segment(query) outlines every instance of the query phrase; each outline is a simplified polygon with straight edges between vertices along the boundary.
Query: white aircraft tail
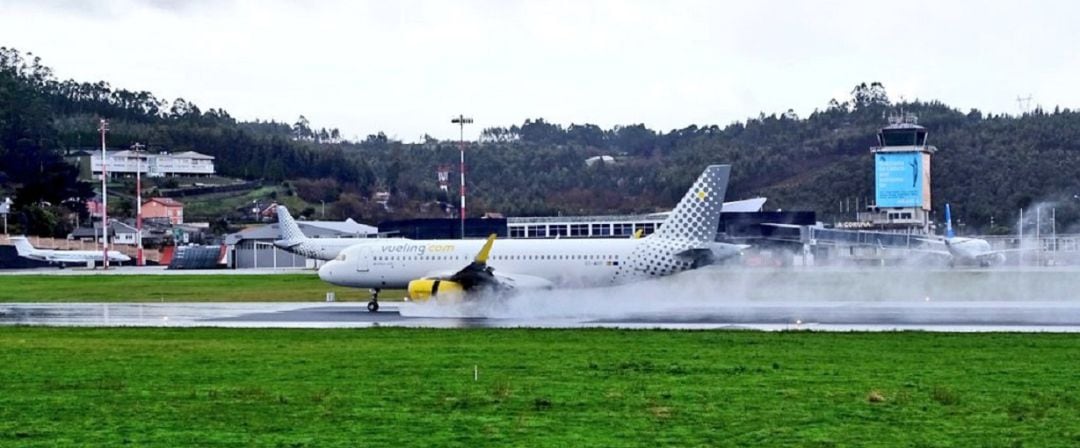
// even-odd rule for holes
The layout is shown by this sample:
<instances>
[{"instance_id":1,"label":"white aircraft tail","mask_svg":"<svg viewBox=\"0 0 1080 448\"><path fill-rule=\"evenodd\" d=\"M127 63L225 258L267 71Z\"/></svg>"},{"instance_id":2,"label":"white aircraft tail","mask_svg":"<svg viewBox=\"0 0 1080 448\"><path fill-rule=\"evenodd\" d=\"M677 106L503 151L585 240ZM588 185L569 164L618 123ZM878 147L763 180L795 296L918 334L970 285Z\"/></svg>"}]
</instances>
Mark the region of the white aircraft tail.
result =
<instances>
[{"instance_id":1,"label":"white aircraft tail","mask_svg":"<svg viewBox=\"0 0 1080 448\"><path fill-rule=\"evenodd\" d=\"M704 171L660 227L654 234L656 238L686 240L700 242L713 242L715 239L731 169L730 165L710 165Z\"/></svg>"},{"instance_id":2,"label":"white aircraft tail","mask_svg":"<svg viewBox=\"0 0 1080 448\"><path fill-rule=\"evenodd\" d=\"M298 244L308 239L303 233L298 225L292 217L285 206L279 205L276 209L277 216L279 225L279 229L282 235L281 242L287 245L293 245Z\"/></svg>"},{"instance_id":3,"label":"white aircraft tail","mask_svg":"<svg viewBox=\"0 0 1080 448\"><path fill-rule=\"evenodd\" d=\"M13 236L15 237L10 237L10 241L14 243L18 256L28 256L36 250L31 244L27 238L23 236Z\"/></svg>"},{"instance_id":4,"label":"white aircraft tail","mask_svg":"<svg viewBox=\"0 0 1080 448\"><path fill-rule=\"evenodd\" d=\"M722 249L715 240L730 172L730 165L712 165L707 167L657 231L648 237L642 239L629 258L622 263L616 262L619 267L613 282L620 283L637 278L663 276L712 263L718 257L713 249ZM731 256L725 249L720 257Z\"/></svg>"}]
</instances>

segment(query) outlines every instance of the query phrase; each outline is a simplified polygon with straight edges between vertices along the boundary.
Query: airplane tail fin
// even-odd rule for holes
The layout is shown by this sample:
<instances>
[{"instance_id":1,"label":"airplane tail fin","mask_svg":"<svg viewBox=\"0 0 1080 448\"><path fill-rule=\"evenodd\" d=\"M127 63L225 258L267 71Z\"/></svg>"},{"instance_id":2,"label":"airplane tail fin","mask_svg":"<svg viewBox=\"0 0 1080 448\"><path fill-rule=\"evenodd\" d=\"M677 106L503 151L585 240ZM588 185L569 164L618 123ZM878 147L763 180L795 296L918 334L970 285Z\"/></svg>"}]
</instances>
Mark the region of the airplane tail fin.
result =
<instances>
[{"instance_id":1,"label":"airplane tail fin","mask_svg":"<svg viewBox=\"0 0 1080 448\"><path fill-rule=\"evenodd\" d=\"M27 238L23 236L15 236L10 238L10 241L15 245L18 256L26 256L30 254L36 250L31 244Z\"/></svg>"},{"instance_id":2,"label":"airplane tail fin","mask_svg":"<svg viewBox=\"0 0 1080 448\"><path fill-rule=\"evenodd\" d=\"M730 165L710 165L704 171L660 227L654 234L657 238L678 239L707 242L711 242L715 240L724 199L730 175Z\"/></svg>"},{"instance_id":3,"label":"airplane tail fin","mask_svg":"<svg viewBox=\"0 0 1080 448\"><path fill-rule=\"evenodd\" d=\"M285 206L279 205L276 209L277 217L282 238L282 242L294 244L298 244L306 239L306 237L290 214L288 210Z\"/></svg>"},{"instance_id":4,"label":"airplane tail fin","mask_svg":"<svg viewBox=\"0 0 1080 448\"><path fill-rule=\"evenodd\" d=\"M945 204L945 210L946 232L946 238L951 238L955 237L955 233L952 226L951 217L951 210L949 204Z\"/></svg>"}]
</instances>

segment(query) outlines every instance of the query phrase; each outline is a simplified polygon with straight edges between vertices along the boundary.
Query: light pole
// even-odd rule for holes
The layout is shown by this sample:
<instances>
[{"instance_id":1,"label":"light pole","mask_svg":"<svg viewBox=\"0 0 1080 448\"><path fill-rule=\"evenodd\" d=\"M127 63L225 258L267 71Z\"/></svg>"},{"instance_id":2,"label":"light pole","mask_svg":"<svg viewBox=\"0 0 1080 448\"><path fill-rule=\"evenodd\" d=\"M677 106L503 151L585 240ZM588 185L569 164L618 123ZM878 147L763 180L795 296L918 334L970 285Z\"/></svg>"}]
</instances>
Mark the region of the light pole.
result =
<instances>
[{"instance_id":1,"label":"light pole","mask_svg":"<svg viewBox=\"0 0 1080 448\"><path fill-rule=\"evenodd\" d=\"M108 223L107 200L107 165L106 142L106 133L108 130L108 123L106 119L101 119L99 125L99 129L101 136L101 160L102 192L102 237L103 259L103 269L107 270L109 266L108 247Z\"/></svg>"},{"instance_id":2,"label":"light pole","mask_svg":"<svg viewBox=\"0 0 1080 448\"><path fill-rule=\"evenodd\" d=\"M321 206L321 213L320 217L321 219L325 219L325 200L320 200Z\"/></svg>"},{"instance_id":3,"label":"light pole","mask_svg":"<svg viewBox=\"0 0 1080 448\"><path fill-rule=\"evenodd\" d=\"M136 207L137 251L136 266L144 266L144 254L142 236L141 187L141 151L145 146L137 142L130 147L135 152L137 165L136 170Z\"/></svg>"},{"instance_id":4,"label":"light pole","mask_svg":"<svg viewBox=\"0 0 1080 448\"><path fill-rule=\"evenodd\" d=\"M452 123L459 125L460 176L460 221L461 239L465 239L466 200L465 199L466 194L465 173L465 167L463 131L464 125L473 123L473 119L465 117L459 113L459 117L453 118Z\"/></svg>"}]
</instances>

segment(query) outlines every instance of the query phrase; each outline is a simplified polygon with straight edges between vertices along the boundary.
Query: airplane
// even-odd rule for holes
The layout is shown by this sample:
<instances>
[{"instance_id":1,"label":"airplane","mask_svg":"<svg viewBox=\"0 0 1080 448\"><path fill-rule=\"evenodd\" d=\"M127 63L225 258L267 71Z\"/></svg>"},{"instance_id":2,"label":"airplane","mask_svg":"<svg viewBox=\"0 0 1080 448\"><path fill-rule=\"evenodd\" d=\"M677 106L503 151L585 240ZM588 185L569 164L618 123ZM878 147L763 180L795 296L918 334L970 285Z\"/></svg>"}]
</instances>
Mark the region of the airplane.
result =
<instances>
[{"instance_id":1,"label":"airplane","mask_svg":"<svg viewBox=\"0 0 1080 448\"><path fill-rule=\"evenodd\" d=\"M951 223L951 209L949 204L945 204L946 235L943 239L923 240L935 244L944 244L946 251L929 251L948 257L950 267L958 265L977 265L981 267L988 267L1005 261L1005 253L1012 250L993 250L990 245L985 239L956 236Z\"/></svg>"},{"instance_id":2,"label":"airplane","mask_svg":"<svg viewBox=\"0 0 1080 448\"><path fill-rule=\"evenodd\" d=\"M425 240L382 239L347 248L318 270L321 280L337 285L371 289L373 294L367 310L378 311L378 291L384 288L405 288L411 300L426 300L448 295L453 300L489 291L510 292L516 290L613 285L668 275L705 266L738 254L748 246L714 242L730 172L730 165L710 165L701 175L658 229L650 235L640 238L610 239L512 239L495 242L495 234L484 240Z\"/></svg>"},{"instance_id":3,"label":"airplane","mask_svg":"<svg viewBox=\"0 0 1080 448\"><path fill-rule=\"evenodd\" d=\"M25 258L57 264L62 268L67 264L85 264L92 267L94 263L101 263L104 257L102 251L88 250L60 250L38 249L34 248L25 236L14 236L9 239L14 243L18 255ZM111 250L107 252L110 263L115 262L126 262L132 260L129 256L117 251Z\"/></svg>"},{"instance_id":4,"label":"airplane","mask_svg":"<svg viewBox=\"0 0 1080 448\"><path fill-rule=\"evenodd\" d=\"M370 239L358 238L312 238L306 237L286 207L282 205L277 205L275 211L283 239L273 241L275 246L285 251L313 259L326 261L335 259L342 250L353 245L374 241ZM724 213L733 212L759 211L767 198L755 198L724 203L722 209ZM630 237L641 238L641 229ZM395 238L394 241L410 240L405 238ZM735 245L727 249L739 249ZM743 245L743 249L750 247ZM731 255L738 254L733 251Z\"/></svg>"},{"instance_id":5,"label":"airplane","mask_svg":"<svg viewBox=\"0 0 1080 448\"><path fill-rule=\"evenodd\" d=\"M302 231L285 206L279 204L275 211L277 215L280 230L284 238L274 241L275 246L289 252L318 260L332 260L337 257L340 252L347 247L370 240L359 238L309 238Z\"/></svg>"}]
</instances>

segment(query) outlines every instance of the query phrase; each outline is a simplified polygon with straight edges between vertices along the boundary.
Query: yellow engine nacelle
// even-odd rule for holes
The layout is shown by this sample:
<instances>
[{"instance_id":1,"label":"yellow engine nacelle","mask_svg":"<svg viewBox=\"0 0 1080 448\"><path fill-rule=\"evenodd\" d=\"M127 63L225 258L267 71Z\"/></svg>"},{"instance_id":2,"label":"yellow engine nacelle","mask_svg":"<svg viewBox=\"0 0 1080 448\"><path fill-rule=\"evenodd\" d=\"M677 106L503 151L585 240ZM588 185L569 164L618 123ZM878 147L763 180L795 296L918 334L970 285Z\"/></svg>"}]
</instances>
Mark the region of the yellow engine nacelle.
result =
<instances>
[{"instance_id":1,"label":"yellow engine nacelle","mask_svg":"<svg viewBox=\"0 0 1080 448\"><path fill-rule=\"evenodd\" d=\"M424 301L435 298L441 301L444 299L455 300L459 300L464 297L465 292L464 288L458 283L449 280L427 279L419 279L409 282L407 289L407 293L410 300L415 301Z\"/></svg>"}]
</instances>

